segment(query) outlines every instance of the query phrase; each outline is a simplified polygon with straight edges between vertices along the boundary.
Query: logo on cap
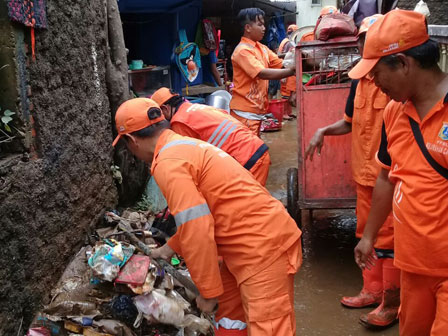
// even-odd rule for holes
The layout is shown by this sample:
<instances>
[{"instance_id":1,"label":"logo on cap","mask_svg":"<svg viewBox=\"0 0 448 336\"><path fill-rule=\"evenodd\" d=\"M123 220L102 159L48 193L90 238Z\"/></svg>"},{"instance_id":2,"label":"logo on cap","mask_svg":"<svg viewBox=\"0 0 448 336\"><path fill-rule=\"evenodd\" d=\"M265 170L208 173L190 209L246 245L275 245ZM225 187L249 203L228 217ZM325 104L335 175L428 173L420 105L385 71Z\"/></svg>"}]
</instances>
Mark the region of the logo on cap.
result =
<instances>
[{"instance_id":1,"label":"logo on cap","mask_svg":"<svg viewBox=\"0 0 448 336\"><path fill-rule=\"evenodd\" d=\"M126 131L125 130L125 128L123 125L119 127L119 131L122 132Z\"/></svg>"},{"instance_id":2,"label":"logo on cap","mask_svg":"<svg viewBox=\"0 0 448 336\"><path fill-rule=\"evenodd\" d=\"M448 122L444 122L442 127L439 133L439 137L443 140L448 140Z\"/></svg>"}]
</instances>

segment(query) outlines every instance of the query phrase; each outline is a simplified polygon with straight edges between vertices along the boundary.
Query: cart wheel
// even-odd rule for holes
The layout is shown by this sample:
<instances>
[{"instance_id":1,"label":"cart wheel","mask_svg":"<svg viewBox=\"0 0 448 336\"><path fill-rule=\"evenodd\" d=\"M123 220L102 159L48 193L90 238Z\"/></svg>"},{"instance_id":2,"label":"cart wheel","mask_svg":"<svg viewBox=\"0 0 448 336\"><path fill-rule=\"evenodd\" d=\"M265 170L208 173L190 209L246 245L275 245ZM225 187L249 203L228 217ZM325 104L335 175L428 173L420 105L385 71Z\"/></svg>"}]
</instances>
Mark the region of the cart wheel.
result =
<instances>
[{"instance_id":1,"label":"cart wheel","mask_svg":"<svg viewBox=\"0 0 448 336\"><path fill-rule=\"evenodd\" d=\"M287 172L287 210L290 215L296 222L299 228L302 226L301 221L301 211L298 205L298 168L289 168Z\"/></svg>"}]
</instances>

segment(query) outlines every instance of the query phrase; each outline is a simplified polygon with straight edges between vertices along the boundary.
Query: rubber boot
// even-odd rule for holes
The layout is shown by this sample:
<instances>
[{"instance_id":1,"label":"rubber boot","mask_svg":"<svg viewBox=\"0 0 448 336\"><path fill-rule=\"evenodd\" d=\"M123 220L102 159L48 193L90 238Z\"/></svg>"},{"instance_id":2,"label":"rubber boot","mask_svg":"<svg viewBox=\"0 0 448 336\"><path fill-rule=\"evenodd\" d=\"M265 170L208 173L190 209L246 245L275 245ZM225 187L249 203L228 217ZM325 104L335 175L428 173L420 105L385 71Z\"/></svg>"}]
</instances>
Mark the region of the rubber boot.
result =
<instances>
[{"instance_id":1,"label":"rubber boot","mask_svg":"<svg viewBox=\"0 0 448 336\"><path fill-rule=\"evenodd\" d=\"M363 308L380 304L382 299L383 285L383 259L379 259L375 261L375 265L369 271L367 268L362 271L363 283L363 288L357 296L351 297L343 297L340 302L343 305L349 308Z\"/></svg>"},{"instance_id":2,"label":"rubber boot","mask_svg":"<svg viewBox=\"0 0 448 336\"><path fill-rule=\"evenodd\" d=\"M400 303L400 270L393 265L393 258L385 258L383 262L383 299L381 304L373 311L367 314L360 315L360 323L369 328L385 328L391 326L397 321L398 315L398 310Z\"/></svg>"}]
</instances>

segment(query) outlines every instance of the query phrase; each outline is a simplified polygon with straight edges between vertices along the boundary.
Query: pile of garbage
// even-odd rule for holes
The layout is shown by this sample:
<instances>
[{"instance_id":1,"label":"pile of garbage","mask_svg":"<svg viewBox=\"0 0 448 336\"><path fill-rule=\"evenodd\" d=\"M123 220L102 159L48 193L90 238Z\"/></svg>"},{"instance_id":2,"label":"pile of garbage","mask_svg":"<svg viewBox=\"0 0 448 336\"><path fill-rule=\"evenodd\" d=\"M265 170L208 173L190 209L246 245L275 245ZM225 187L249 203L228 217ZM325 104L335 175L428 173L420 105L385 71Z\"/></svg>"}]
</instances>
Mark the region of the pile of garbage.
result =
<instances>
[{"instance_id":1,"label":"pile of garbage","mask_svg":"<svg viewBox=\"0 0 448 336\"><path fill-rule=\"evenodd\" d=\"M171 263L160 259L154 260L149 256L151 248L155 248L165 243L174 232L176 227L167 210L157 216L142 212L135 212L127 210L121 216L116 212L109 212L105 214L102 227L97 229L89 236L90 244L82 247L63 274L56 287L51 293L51 301L37 314L28 331L27 336L73 336L77 335L94 336L139 336L186 336L213 335L213 317L202 314L196 307L195 299L198 294L183 260L177 256L172 258Z\"/></svg>"}]
</instances>

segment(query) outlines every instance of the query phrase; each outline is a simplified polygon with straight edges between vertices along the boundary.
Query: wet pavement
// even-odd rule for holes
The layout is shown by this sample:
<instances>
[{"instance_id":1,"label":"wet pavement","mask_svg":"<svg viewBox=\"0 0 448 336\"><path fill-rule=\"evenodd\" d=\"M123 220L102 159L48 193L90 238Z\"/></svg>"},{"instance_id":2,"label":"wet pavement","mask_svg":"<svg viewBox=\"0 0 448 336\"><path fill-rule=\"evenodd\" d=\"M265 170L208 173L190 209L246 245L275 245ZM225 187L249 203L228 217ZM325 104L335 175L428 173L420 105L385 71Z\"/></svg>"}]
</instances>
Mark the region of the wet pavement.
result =
<instances>
[{"instance_id":1,"label":"wet pavement","mask_svg":"<svg viewBox=\"0 0 448 336\"><path fill-rule=\"evenodd\" d=\"M398 324L386 330L372 331L366 329L358 323L359 316L372 310L374 308L358 309L348 309L341 306L339 299L345 295L356 295L362 287L361 274L353 259L353 249L356 243L355 236L355 221L354 210L322 211L314 211L311 225L308 212L303 214L304 232L303 238L304 256L303 264L296 277L295 284L295 307L297 326L297 335L304 336L315 336L319 335L334 336L385 336L398 335ZM263 133L262 137L270 149L272 165L267 183L267 187L272 195L286 204L286 174L289 167L297 167L298 161L297 126L295 120L283 122L283 129L277 132Z\"/></svg>"}]
</instances>

